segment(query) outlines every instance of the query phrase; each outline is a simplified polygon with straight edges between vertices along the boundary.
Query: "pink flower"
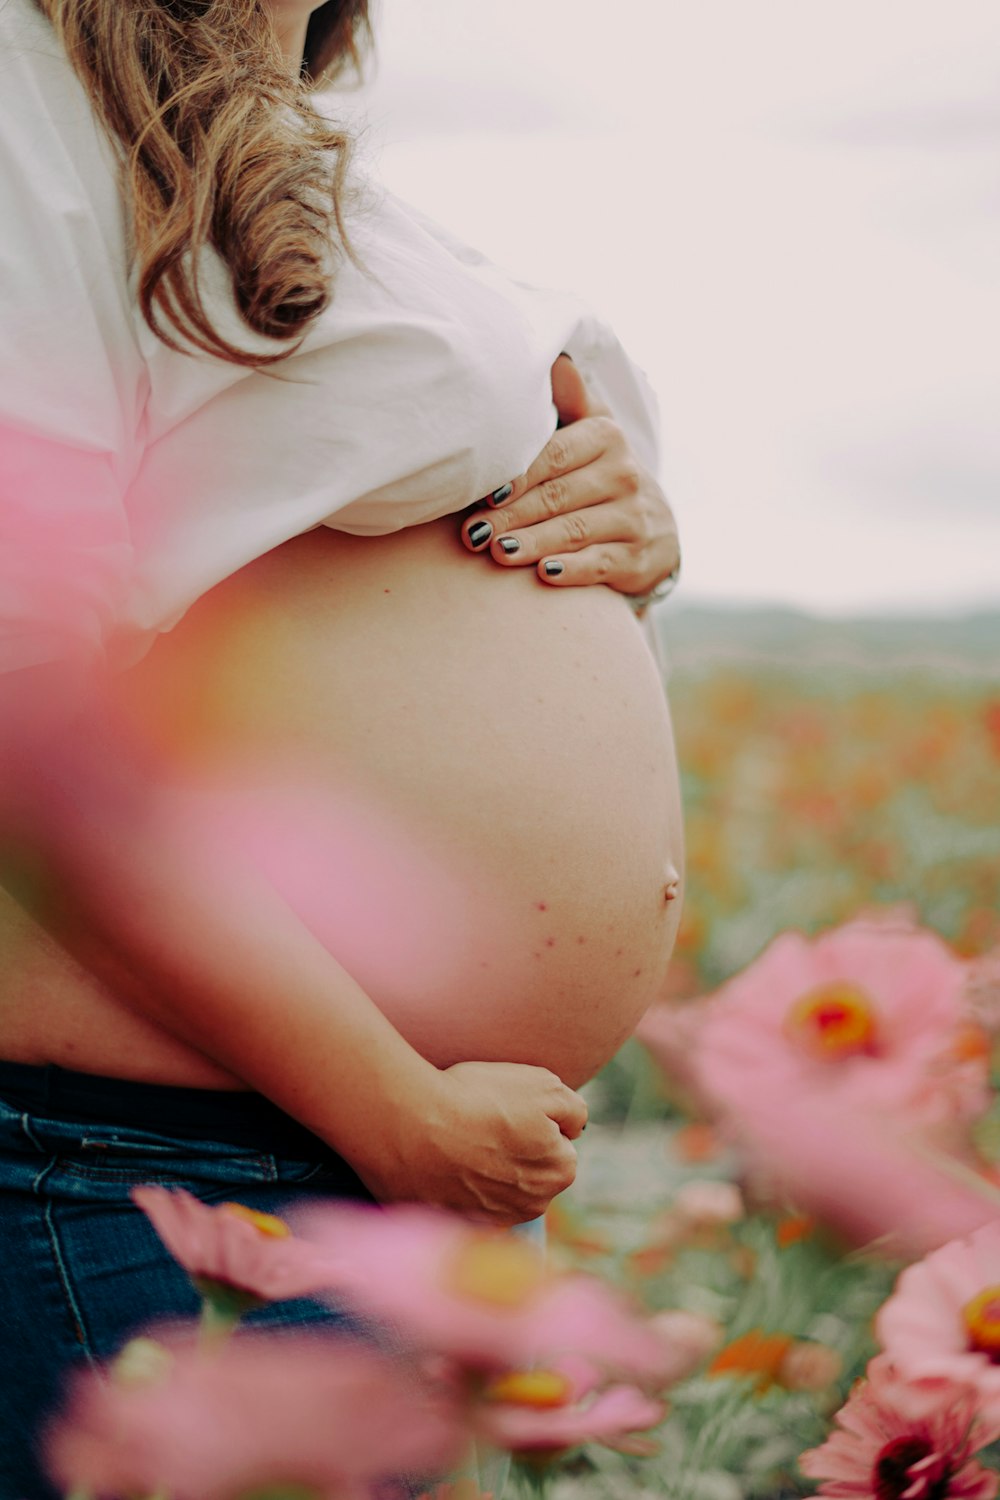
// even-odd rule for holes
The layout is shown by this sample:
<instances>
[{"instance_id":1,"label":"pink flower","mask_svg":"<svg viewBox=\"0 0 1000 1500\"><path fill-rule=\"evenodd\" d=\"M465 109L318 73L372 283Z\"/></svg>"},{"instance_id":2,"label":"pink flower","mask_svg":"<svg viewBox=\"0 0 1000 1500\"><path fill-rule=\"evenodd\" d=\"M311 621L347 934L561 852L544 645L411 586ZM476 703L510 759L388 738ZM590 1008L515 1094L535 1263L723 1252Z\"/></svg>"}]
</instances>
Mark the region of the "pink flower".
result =
<instances>
[{"instance_id":1,"label":"pink flower","mask_svg":"<svg viewBox=\"0 0 1000 1500\"><path fill-rule=\"evenodd\" d=\"M1000 1217L962 1239L945 1245L901 1273L894 1292L877 1315L876 1332L887 1353L910 1379L939 1378L962 1381L977 1388L981 1399L1000 1413Z\"/></svg>"},{"instance_id":2,"label":"pink flower","mask_svg":"<svg viewBox=\"0 0 1000 1500\"><path fill-rule=\"evenodd\" d=\"M551 1368L509 1373L494 1381L477 1407L474 1420L478 1434L493 1446L520 1454L554 1454L591 1442L630 1449L632 1435L657 1425L665 1416L665 1406L635 1387L620 1385L602 1386L602 1372L584 1360L556 1362Z\"/></svg>"},{"instance_id":3,"label":"pink flower","mask_svg":"<svg viewBox=\"0 0 1000 1500\"><path fill-rule=\"evenodd\" d=\"M207 1205L185 1191L149 1186L133 1189L132 1200L147 1214L163 1243L197 1283L214 1283L266 1301L291 1299L311 1294L328 1283L328 1259L307 1241L294 1238L287 1224L273 1216L257 1213L238 1204Z\"/></svg>"},{"instance_id":4,"label":"pink flower","mask_svg":"<svg viewBox=\"0 0 1000 1500\"><path fill-rule=\"evenodd\" d=\"M661 1001L651 1005L638 1024L633 1034L648 1050L665 1075L667 1082L678 1087L689 1103L696 1107L702 1103L704 1093L697 1066L702 1031L710 1013L710 1006L702 999L682 1002Z\"/></svg>"},{"instance_id":5,"label":"pink flower","mask_svg":"<svg viewBox=\"0 0 1000 1500\"><path fill-rule=\"evenodd\" d=\"M870 1362L867 1380L858 1383L835 1419L838 1429L822 1446L802 1454L798 1463L804 1474L823 1481L818 1492L842 1500L972 1500L990 1500L997 1494L998 1476L975 1462L970 1455L997 1437L1000 1427L984 1421L977 1409L975 1394L966 1386L945 1381L914 1384L905 1382L884 1355Z\"/></svg>"},{"instance_id":6,"label":"pink flower","mask_svg":"<svg viewBox=\"0 0 1000 1500\"><path fill-rule=\"evenodd\" d=\"M738 1119L750 1093L779 1092L795 1081L817 1094L831 1095L845 1112L878 1110L930 1126L980 1114L988 1103L986 1059L967 1056L955 1043L968 1018L962 997L967 968L934 934L893 923L855 921L812 940L793 932L782 934L744 971L717 991L700 1034L698 1073L707 1094Z\"/></svg>"},{"instance_id":7,"label":"pink flower","mask_svg":"<svg viewBox=\"0 0 1000 1500\"><path fill-rule=\"evenodd\" d=\"M721 1326L714 1320L704 1315L682 1309L662 1311L653 1315L649 1321L663 1341L666 1354L661 1375L661 1389L685 1378L696 1370L721 1343L724 1335Z\"/></svg>"},{"instance_id":8,"label":"pink flower","mask_svg":"<svg viewBox=\"0 0 1000 1500\"><path fill-rule=\"evenodd\" d=\"M403 1473L443 1473L457 1456L462 1436L453 1406L419 1386L385 1359L346 1341L292 1334L241 1333L208 1351L175 1334L166 1335L165 1367L157 1377L123 1385L92 1371L75 1378L67 1411L50 1432L46 1450L49 1471L57 1484L101 1496L169 1494L172 1500L222 1500L272 1486L301 1486L329 1500L367 1500L375 1481Z\"/></svg>"},{"instance_id":9,"label":"pink flower","mask_svg":"<svg viewBox=\"0 0 1000 1500\"><path fill-rule=\"evenodd\" d=\"M473 1226L459 1217L423 1207L403 1205L380 1210L341 1205L302 1213L303 1231L326 1250L330 1291L371 1315L392 1322L412 1345L487 1371L526 1367L568 1353L585 1355L629 1377L655 1381L670 1356L659 1336L609 1287L584 1275L556 1276L547 1270L541 1251L521 1238Z\"/></svg>"},{"instance_id":10,"label":"pink flower","mask_svg":"<svg viewBox=\"0 0 1000 1500\"><path fill-rule=\"evenodd\" d=\"M806 1080L798 1080L779 1095L763 1090L745 1101L740 1122L741 1141L752 1168L767 1179L769 1195L781 1194L854 1241L899 1256L918 1256L1000 1218L1000 1191L943 1153L930 1150L921 1140L901 1136L885 1117L861 1111L845 1112L835 1097L811 1094Z\"/></svg>"},{"instance_id":11,"label":"pink flower","mask_svg":"<svg viewBox=\"0 0 1000 1500\"><path fill-rule=\"evenodd\" d=\"M691 1225L701 1227L723 1226L737 1222L745 1216L745 1209L739 1188L733 1183L715 1180L694 1180L683 1184L674 1197L673 1210Z\"/></svg>"},{"instance_id":12,"label":"pink flower","mask_svg":"<svg viewBox=\"0 0 1000 1500\"><path fill-rule=\"evenodd\" d=\"M837 1351L823 1344L809 1341L797 1341L790 1346L780 1364L779 1375L780 1383L786 1390L822 1392L833 1385L842 1372L843 1360Z\"/></svg>"}]
</instances>

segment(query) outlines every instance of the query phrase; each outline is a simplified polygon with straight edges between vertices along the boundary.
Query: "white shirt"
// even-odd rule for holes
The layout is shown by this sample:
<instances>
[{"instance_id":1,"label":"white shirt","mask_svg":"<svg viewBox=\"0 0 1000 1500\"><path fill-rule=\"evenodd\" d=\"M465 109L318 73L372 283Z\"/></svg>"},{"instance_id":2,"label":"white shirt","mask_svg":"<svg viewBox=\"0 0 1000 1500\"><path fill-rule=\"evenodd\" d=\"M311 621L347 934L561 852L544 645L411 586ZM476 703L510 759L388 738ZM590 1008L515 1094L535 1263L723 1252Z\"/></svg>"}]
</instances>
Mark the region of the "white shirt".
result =
<instances>
[{"instance_id":1,"label":"white shirt","mask_svg":"<svg viewBox=\"0 0 1000 1500\"><path fill-rule=\"evenodd\" d=\"M349 213L349 232L363 270L341 259L330 303L295 354L263 371L169 349L148 329L136 302L115 153L49 26L31 0L0 0L0 670L109 651L116 662L133 660L207 590L257 556L320 523L358 534L383 534L461 510L527 469L555 428L549 369L561 350L571 353L593 393L613 409L641 463L657 468L655 402L613 334L571 297L522 286L388 194L367 187ZM202 260L212 320L243 347L272 353L277 345L250 332L235 313L226 267L208 250Z\"/></svg>"}]
</instances>

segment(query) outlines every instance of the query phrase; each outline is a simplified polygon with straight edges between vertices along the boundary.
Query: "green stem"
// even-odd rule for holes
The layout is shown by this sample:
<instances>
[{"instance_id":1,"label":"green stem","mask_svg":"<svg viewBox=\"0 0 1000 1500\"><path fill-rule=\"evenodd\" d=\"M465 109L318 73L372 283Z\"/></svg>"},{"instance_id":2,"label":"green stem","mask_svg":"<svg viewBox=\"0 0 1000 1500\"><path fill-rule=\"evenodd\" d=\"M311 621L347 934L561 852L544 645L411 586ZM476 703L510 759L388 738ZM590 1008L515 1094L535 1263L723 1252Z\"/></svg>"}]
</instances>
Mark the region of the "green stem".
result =
<instances>
[{"instance_id":1,"label":"green stem","mask_svg":"<svg viewBox=\"0 0 1000 1500\"><path fill-rule=\"evenodd\" d=\"M203 1300L199 1324L199 1343L203 1349L213 1349L225 1342L239 1321L240 1313L231 1307L224 1307L209 1297Z\"/></svg>"}]
</instances>

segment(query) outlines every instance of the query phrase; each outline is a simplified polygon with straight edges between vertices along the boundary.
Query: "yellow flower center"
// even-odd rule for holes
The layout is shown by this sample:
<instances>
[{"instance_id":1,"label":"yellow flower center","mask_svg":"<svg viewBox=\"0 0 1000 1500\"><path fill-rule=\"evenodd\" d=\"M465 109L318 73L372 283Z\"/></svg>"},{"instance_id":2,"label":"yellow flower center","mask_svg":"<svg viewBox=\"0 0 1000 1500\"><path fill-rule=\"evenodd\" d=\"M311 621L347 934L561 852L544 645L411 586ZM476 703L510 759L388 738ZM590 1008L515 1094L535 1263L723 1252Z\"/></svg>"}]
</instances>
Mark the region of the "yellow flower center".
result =
<instances>
[{"instance_id":1,"label":"yellow flower center","mask_svg":"<svg viewBox=\"0 0 1000 1500\"><path fill-rule=\"evenodd\" d=\"M992 1361L1000 1363L1000 1284L986 1288L962 1308L962 1315L972 1348L989 1356Z\"/></svg>"},{"instance_id":2,"label":"yellow flower center","mask_svg":"<svg viewBox=\"0 0 1000 1500\"><path fill-rule=\"evenodd\" d=\"M870 999L860 988L849 983L837 981L817 988L800 997L788 1011L785 1023L786 1033L819 1058L834 1059L873 1052L877 1038L877 1019L875 1009Z\"/></svg>"},{"instance_id":3,"label":"yellow flower center","mask_svg":"<svg viewBox=\"0 0 1000 1500\"><path fill-rule=\"evenodd\" d=\"M168 1349L151 1338L140 1336L129 1341L112 1362L111 1371L114 1384L127 1389L136 1389L155 1386L166 1382L174 1363L174 1357Z\"/></svg>"},{"instance_id":4,"label":"yellow flower center","mask_svg":"<svg viewBox=\"0 0 1000 1500\"><path fill-rule=\"evenodd\" d=\"M570 1382L562 1375L553 1370L540 1370L511 1372L499 1377L490 1383L486 1391L486 1399L491 1401L513 1403L521 1406L537 1408L557 1408L567 1404L573 1391Z\"/></svg>"},{"instance_id":5,"label":"yellow flower center","mask_svg":"<svg viewBox=\"0 0 1000 1500\"><path fill-rule=\"evenodd\" d=\"M220 1206L220 1211L244 1220L252 1225L264 1236L275 1238L291 1237L291 1229L283 1220L276 1216L256 1211L244 1205L233 1202L227 1202Z\"/></svg>"},{"instance_id":6,"label":"yellow flower center","mask_svg":"<svg viewBox=\"0 0 1000 1500\"><path fill-rule=\"evenodd\" d=\"M465 1239L457 1255L447 1269L447 1284L450 1291L462 1297L502 1308L518 1309L534 1298L546 1281L544 1262L540 1254L529 1245L510 1237L483 1233L472 1235Z\"/></svg>"}]
</instances>

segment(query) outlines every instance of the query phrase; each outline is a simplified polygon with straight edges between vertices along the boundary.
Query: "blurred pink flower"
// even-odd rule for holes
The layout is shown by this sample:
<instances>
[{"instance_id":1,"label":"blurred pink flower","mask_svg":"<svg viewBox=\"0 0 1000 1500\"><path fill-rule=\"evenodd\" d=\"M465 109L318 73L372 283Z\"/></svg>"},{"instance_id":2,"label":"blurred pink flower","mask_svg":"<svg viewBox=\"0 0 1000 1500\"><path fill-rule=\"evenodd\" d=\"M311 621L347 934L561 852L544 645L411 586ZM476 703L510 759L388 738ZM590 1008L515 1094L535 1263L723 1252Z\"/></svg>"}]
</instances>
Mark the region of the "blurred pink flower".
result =
<instances>
[{"instance_id":1,"label":"blurred pink flower","mask_svg":"<svg viewBox=\"0 0 1000 1500\"><path fill-rule=\"evenodd\" d=\"M652 1326L661 1338L667 1353L662 1372L661 1389L692 1374L722 1342L724 1335L721 1325L708 1316L681 1309L662 1311L653 1315L650 1320Z\"/></svg>"},{"instance_id":2,"label":"blurred pink flower","mask_svg":"<svg viewBox=\"0 0 1000 1500\"><path fill-rule=\"evenodd\" d=\"M697 1106L703 1102L704 1092L697 1066L702 1030L708 1018L710 1007L703 998L683 1002L661 1001L652 1005L641 1018L633 1034L646 1047L667 1078L681 1090L691 1105Z\"/></svg>"},{"instance_id":3,"label":"blurred pink flower","mask_svg":"<svg viewBox=\"0 0 1000 1500\"><path fill-rule=\"evenodd\" d=\"M767 1195L787 1198L855 1242L895 1256L916 1257L1000 1218L1000 1193L994 1185L944 1153L930 1149L920 1137L902 1135L885 1116L861 1110L845 1111L834 1096L813 1094L806 1079L799 1079L777 1095L765 1089L747 1097L740 1116L739 1137L752 1173L766 1183Z\"/></svg>"},{"instance_id":4,"label":"blurred pink flower","mask_svg":"<svg viewBox=\"0 0 1000 1500\"><path fill-rule=\"evenodd\" d=\"M456 1460L463 1438L454 1406L381 1357L349 1341L287 1333L242 1333L209 1351L175 1332L164 1335L168 1351L164 1369L153 1379L122 1384L91 1370L72 1381L67 1411L49 1432L46 1450L48 1469L57 1484L102 1496L169 1494L172 1500L224 1500L272 1486L301 1486L329 1500L367 1500L378 1480L405 1473L442 1473Z\"/></svg>"},{"instance_id":5,"label":"blurred pink flower","mask_svg":"<svg viewBox=\"0 0 1000 1500\"><path fill-rule=\"evenodd\" d=\"M884 1355L870 1362L867 1379L858 1383L835 1419L838 1429L824 1444L799 1456L799 1467L811 1478L822 1480L818 1493L846 1500L991 1500L997 1493L998 1475L975 1462L971 1455L1000 1434L1000 1426L983 1420L976 1403L975 1393L966 1386L947 1381L914 1384L904 1381Z\"/></svg>"},{"instance_id":6,"label":"blurred pink flower","mask_svg":"<svg viewBox=\"0 0 1000 1500\"><path fill-rule=\"evenodd\" d=\"M911 1379L934 1378L963 1381L977 1389L981 1399L1000 1415L1000 1217L962 1239L947 1243L901 1273L895 1289L876 1317L877 1337L902 1372Z\"/></svg>"},{"instance_id":7,"label":"blurred pink flower","mask_svg":"<svg viewBox=\"0 0 1000 1500\"><path fill-rule=\"evenodd\" d=\"M821 1343L810 1341L796 1341L789 1348L780 1363L779 1382L786 1390L819 1392L827 1389L837 1381L842 1372L843 1360L837 1351Z\"/></svg>"},{"instance_id":8,"label":"blurred pink flower","mask_svg":"<svg viewBox=\"0 0 1000 1500\"><path fill-rule=\"evenodd\" d=\"M656 1381L671 1356L653 1329L613 1289L588 1276L550 1273L540 1250L522 1238L473 1226L456 1216L424 1207L403 1205L380 1210L341 1205L304 1211L299 1219L304 1233L327 1251L328 1286L337 1297L393 1324L410 1344L484 1370L523 1368L569 1353L584 1355L629 1378Z\"/></svg>"},{"instance_id":9,"label":"blurred pink flower","mask_svg":"<svg viewBox=\"0 0 1000 1500\"><path fill-rule=\"evenodd\" d=\"M740 1189L733 1183L717 1180L694 1180L683 1184L674 1197L672 1209L692 1226L709 1227L727 1225L740 1221L746 1214Z\"/></svg>"},{"instance_id":10,"label":"blurred pink flower","mask_svg":"<svg viewBox=\"0 0 1000 1500\"><path fill-rule=\"evenodd\" d=\"M637 1388L624 1385L602 1385L602 1371L583 1360L556 1361L551 1368L509 1373L493 1381L476 1407L473 1419L478 1435L493 1446L519 1454L555 1454L593 1441L607 1446L632 1448L631 1436L657 1425L665 1416L665 1406Z\"/></svg>"},{"instance_id":11,"label":"blurred pink flower","mask_svg":"<svg viewBox=\"0 0 1000 1500\"><path fill-rule=\"evenodd\" d=\"M281 1219L257 1213L236 1203L210 1207L185 1191L149 1186L133 1189L132 1200L146 1213L166 1247L196 1282L215 1283L266 1301L291 1299L311 1294L328 1283L328 1260L315 1246L293 1236L290 1229Z\"/></svg>"},{"instance_id":12,"label":"blurred pink flower","mask_svg":"<svg viewBox=\"0 0 1000 1500\"><path fill-rule=\"evenodd\" d=\"M812 940L792 931L779 937L748 968L717 990L699 1036L698 1073L704 1089L717 1105L738 1119L750 1093L779 1092L796 1081L818 1094L830 1094L847 1114L859 1109L884 1111L929 1126L980 1115L988 1103L986 1060L954 1045L969 1017L962 997L967 967L935 935L895 923L854 921Z\"/></svg>"}]
</instances>

